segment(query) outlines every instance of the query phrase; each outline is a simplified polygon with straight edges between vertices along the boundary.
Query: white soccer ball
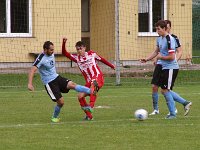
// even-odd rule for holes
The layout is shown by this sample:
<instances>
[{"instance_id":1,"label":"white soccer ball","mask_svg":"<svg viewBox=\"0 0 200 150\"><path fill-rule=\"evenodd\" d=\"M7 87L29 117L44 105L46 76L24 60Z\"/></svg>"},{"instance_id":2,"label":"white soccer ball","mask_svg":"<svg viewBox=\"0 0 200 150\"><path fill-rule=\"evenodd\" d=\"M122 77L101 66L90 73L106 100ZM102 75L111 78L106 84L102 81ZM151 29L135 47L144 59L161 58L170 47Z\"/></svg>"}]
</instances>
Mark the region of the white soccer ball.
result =
<instances>
[{"instance_id":1,"label":"white soccer ball","mask_svg":"<svg viewBox=\"0 0 200 150\"><path fill-rule=\"evenodd\" d=\"M136 119L140 121L146 120L148 117L148 112L144 109L139 109L135 111L135 115L134 113Z\"/></svg>"}]
</instances>

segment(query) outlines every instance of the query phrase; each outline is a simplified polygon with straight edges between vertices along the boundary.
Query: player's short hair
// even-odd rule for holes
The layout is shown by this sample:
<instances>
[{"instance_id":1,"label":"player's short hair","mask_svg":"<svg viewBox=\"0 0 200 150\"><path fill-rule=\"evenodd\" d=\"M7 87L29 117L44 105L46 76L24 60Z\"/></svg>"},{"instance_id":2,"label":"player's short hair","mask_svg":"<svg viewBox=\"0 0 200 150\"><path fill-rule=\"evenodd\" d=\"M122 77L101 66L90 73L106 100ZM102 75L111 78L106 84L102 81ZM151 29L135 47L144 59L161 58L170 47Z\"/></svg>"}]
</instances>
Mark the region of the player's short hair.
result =
<instances>
[{"instance_id":1,"label":"player's short hair","mask_svg":"<svg viewBox=\"0 0 200 150\"><path fill-rule=\"evenodd\" d=\"M78 47L82 47L80 46L86 47L85 43L82 41L78 41L75 46Z\"/></svg>"},{"instance_id":2,"label":"player's short hair","mask_svg":"<svg viewBox=\"0 0 200 150\"><path fill-rule=\"evenodd\" d=\"M160 20L155 24L155 28L156 27L160 26L163 30L163 28L167 29L167 22L166 24L165 20Z\"/></svg>"},{"instance_id":3,"label":"player's short hair","mask_svg":"<svg viewBox=\"0 0 200 150\"><path fill-rule=\"evenodd\" d=\"M54 44L50 41L46 41L45 43L44 41L43 49L50 49L50 45L52 45Z\"/></svg>"},{"instance_id":4,"label":"player's short hair","mask_svg":"<svg viewBox=\"0 0 200 150\"><path fill-rule=\"evenodd\" d=\"M171 26L171 21L169 20L165 20L166 23L169 24L170 28Z\"/></svg>"}]
</instances>

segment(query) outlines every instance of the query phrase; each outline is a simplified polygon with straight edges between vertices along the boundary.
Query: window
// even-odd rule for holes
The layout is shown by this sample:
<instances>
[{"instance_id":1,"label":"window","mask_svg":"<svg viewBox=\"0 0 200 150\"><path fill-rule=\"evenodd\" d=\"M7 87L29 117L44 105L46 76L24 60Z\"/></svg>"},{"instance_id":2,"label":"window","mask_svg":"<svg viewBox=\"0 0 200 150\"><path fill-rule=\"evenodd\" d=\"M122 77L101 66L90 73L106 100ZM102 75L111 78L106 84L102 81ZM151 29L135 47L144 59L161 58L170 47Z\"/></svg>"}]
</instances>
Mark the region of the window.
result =
<instances>
[{"instance_id":1,"label":"window","mask_svg":"<svg viewBox=\"0 0 200 150\"><path fill-rule=\"evenodd\" d=\"M81 28L82 32L89 32L90 30L90 0L81 0Z\"/></svg>"},{"instance_id":2,"label":"window","mask_svg":"<svg viewBox=\"0 0 200 150\"><path fill-rule=\"evenodd\" d=\"M157 34L154 26L157 21L162 19L166 19L167 15L166 10L166 1L168 0L138 0L138 26L139 36L157 36Z\"/></svg>"},{"instance_id":3,"label":"window","mask_svg":"<svg viewBox=\"0 0 200 150\"><path fill-rule=\"evenodd\" d=\"M1 2L0 5L0 33L5 33L6 29L6 4L5 0Z\"/></svg>"},{"instance_id":4,"label":"window","mask_svg":"<svg viewBox=\"0 0 200 150\"><path fill-rule=\"evenodd\" d=\"M31 37L32 35L32 21L31 23L32 18L31 5L31 0L1 0L0 7L0 37Z\"/></svg>"}]
</instances>

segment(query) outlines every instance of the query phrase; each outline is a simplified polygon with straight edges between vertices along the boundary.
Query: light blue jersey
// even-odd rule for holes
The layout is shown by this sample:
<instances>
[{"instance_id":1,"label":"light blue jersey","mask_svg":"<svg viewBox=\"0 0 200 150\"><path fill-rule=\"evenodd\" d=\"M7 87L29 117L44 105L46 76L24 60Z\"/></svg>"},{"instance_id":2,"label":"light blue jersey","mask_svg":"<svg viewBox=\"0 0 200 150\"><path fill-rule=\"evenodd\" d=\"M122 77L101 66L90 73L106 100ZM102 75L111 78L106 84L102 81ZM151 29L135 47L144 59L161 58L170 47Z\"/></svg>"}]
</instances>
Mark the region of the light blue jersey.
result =
<instances>
[{"instance_id":1,"label":"light blue jersey","mask_svg":"<svg viewBox=\"0 0 200 150\"><path fill-rule=\"evenodd\" d=\"M41 79L44 85L45 85L55 79L58 75L56 72L55 63L55 58L53 53L51 56L49 56L43 53L41 53L37 58L33 64L33 66L36 66L38 68Z\"/></svg>"},{"instance_id":2,"label":"light blue jersey","mask_svg":"<svg viewBox=\"0 0 200 150\"><path fill-rule=\"evenodd\" d=\"M156 44L157 47L159 48L160 35L157 39ZM162 63L160 59L157 60L157 64L163 65L162 64Z\"/></svg>"},{"instance_id":3,"label":"light blue jersey","mask_svg":"<svg viewBox=\"0 0 200 150\"><path fill-rule=\"evenodd\" d=\"M161 36L157 38L157 45L159 48L160 52L162 56L168 56L170 52L171 53L175 53L177 44L176 43L175 38L174 38L170 35L168 35L164 37ZM156 63L159 64L163 65L162 66L162 69L179 69L179 66L177 62L176 58L173 60L160 60Z\"/></svg>"}]
</instances>

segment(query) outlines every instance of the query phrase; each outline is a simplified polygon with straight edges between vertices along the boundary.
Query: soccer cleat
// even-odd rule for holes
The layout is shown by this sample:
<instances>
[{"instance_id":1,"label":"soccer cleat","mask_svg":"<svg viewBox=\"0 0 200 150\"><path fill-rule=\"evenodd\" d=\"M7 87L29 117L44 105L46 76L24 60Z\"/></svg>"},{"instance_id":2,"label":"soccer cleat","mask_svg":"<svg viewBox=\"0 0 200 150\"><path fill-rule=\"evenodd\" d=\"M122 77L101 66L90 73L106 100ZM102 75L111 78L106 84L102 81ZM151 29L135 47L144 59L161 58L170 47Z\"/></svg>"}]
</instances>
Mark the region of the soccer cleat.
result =
<instances>
[{"instance_id":1,"label":"soccer cleat","mask_svg":"<svg viewBox=\"0 0 200 150\"><path fill-rule=\"evenodd\" d=\"M57 123L60 122L60 118L56 118L52 117L51 120L53 123Z\"/></svg>"},{"instance_id":2,"label":"soccer cleat","mask_svg":"<svg viewBox=\"0 0 200 150\"><path fill-rule=\"evenodd\" d=\"M148 115L155 115L159 114L159 110L153 110L153 112Z\"/></svg>"},{"instance_id":3,"label":"soccer cleat","mask_svg":"<svg viewBox=\"0 0 200 150\"><path fill-rule=\"evenodd\" d=\"M168 115L164 118L167 119L176 119L176 116L172 115Z\"/></svg>"},{"instance_id":4,"label":"soccer cleat","mask_svg":"<svg viewBox=\"0 0 200 150\"><path fill-rule=\"evenodd\" d=\"M178 112L177 107L175 110L175 114L179 113ZM170 115L170 111L169 113L166 115Z\"/></svg>"},{"instance_id":5,"label":"soccer cleat","mask_svg":"<svg viewBox=\"0 0 200 150\"><path fill-rule=\"evenodd\" d=\"M82 120L87 121L92 121L94 119L87 116Z\"/></svg>"},{"instance_id":6,"label":"soccer cleat","mask_svg":"<svg viewBox=\"0 0 200 150\"><path fill-rule=\"evenodd\" d=\"M192 104L192 102L188 102L184 107L185 112L184 115L184 116L188 115L190 108Z\"/></svg>"},{"instance_id":7,"label":"soccer cleat","mask_svg":"<svg viewBox=\"0 0 200 150\"><path fill-rule=\"evenodd\" d=\"M82 107L81 106L82 110L86 111L90 111L88 112L93 113L93 109L89 106L84 106L86 107Z\"/></svg>"},{"instance_id":8,"label":"soccer cleat","mask_svg":"<svg viewBox=\"0 0 200 150\"><path fill-rule=\"evenodd\" d=\"M91 94L96 95L99 89L99 88L98 84L96 80L93 80L91 86Z\"/></svg>"}]
</instances>

